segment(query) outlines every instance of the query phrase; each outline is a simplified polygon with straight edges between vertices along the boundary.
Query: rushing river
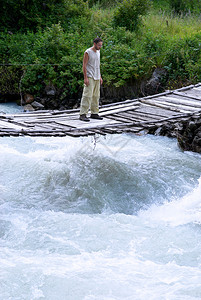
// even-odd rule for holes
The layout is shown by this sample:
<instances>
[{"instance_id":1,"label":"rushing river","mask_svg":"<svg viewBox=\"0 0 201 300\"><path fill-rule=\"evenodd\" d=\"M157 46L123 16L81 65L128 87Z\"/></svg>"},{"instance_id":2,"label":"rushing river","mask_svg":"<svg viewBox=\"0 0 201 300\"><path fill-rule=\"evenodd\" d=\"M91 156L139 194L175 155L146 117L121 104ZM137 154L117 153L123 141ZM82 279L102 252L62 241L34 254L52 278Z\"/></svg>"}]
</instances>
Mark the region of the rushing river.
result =
<instances>
[{"instance_id":1,"label":"rushing river","mask_svg":"<svg viewBox=\"0 0 201 300\"><path fill-rule=\"evenodd\" d=\"M0 137L0 206L1 210L0 225L0 300L30 300L34 299L63 300L182 300L201 299L201 156L195 153L179 151L176 140L163 137L122 134L77 139L68 137L56 138ZM0 110L16 112L17 108L13 107L4 109L2 103Z\"/></svg>"}]
</instances>

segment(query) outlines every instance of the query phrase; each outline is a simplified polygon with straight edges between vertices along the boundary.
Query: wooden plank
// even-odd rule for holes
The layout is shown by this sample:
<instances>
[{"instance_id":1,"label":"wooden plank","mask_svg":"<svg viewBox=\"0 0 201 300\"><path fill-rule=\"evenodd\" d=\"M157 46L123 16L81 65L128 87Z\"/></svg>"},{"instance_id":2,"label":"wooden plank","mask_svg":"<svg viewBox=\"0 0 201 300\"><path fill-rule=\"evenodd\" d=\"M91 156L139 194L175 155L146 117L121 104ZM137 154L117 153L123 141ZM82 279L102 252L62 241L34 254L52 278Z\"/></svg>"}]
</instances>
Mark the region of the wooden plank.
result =
<instances>
[{"instance_id":1,"label":"wooden plank","mask_svg":"<svg viewBox=\"0 0 201 300\"><path fill-rule=\"evenodd\" d=\"M51 118L35 119L28 119L25 121L24 122L28 124L32 124L37 123L45 124L57 122L58 120L62 121L71 120L79 120L79 119L78 115L75 119L75 117L70 118L69 116L68 118L64 117L58 118L60 117L56 118L53 118L49 119Z\"/></svg>"},{"instance_id":2,"label":"wooden plank","mask_svg":"<svg viewBox=\"0 0 201 300\"><path fill-rule=\"evenodd\" d=\"M38 113L38 111L33 111L35 112L24 112L17 114L6 114L6 116L11 118L16 117L23 118L32 117L36 117L36 116L40 117L42 114L43 118L45 116L51 116L52 114L50 112L46 113L45 111L41 111L41 113Z\"/></svg>"},{"instance_id":3,"label":"wooden plank","mask_svg":"<svg viewBox=\"0 0 201 300\"><path fill-rule=\"evenodd\" d=\"M131 121L126 120L126 119L119 116L119 114L114 114L116 115L112 115L108 116L108 119L115 120L118 122L128 123Z\"/></svg>"},{"instance_id":4,"label":"wooden plank","mask_svg":"<svg viewBox=\"0 0 201 300\"><path fill-rule=\"evenodd\" d=\"M100 116L107 116L111 114L113 114L124 111L132 110L137 108L140 106L132 105L128 107L124 107L117 109L116 109L109 111L111 110L104 112L100 112Z\"/></svg>"},{"instance_id":5,"label":"wooden plank","mask_svg":"<svg viewBox=\"0 0 201 300\"><path fill-rule=\"evenodd\" d=\"M103 129L92 129L90 130L96 134L99 134L105 136L106 134L101 130Z\"/></svg>"},{"instance_id":6,"label":"wooden plank","mask_svg":"<svg viewBox=\"0 0 201 300\"><path fill-rule=\"evenodd\" d=\"M123 116L124 115L128 117L128 118L130 117L132 119L136 119L149 120L147 119L153 120L157 120L163 118L163 117L157 115L145 114L144 112L136 111L138 112L134 111L132 114L130 111L125 113L123 112L121 115Z\"/></svg>"},{"instance_id":7,"label":"wooden plank","mask_svg":"<svg viewBox=\"0 0 201 300\"><path fill-rule=\"evenodd\" d=\"M191 98L189 99L201 101L201 91L198 89L193 89L193 90L186 92L174 92L174 94L183 96L184 97Z\"/></svg>"},{"instance_id":8,"label":"wooden plank","mask_svg":"<svg viewBox=\"0 0 201 300\"><path fill-rule=\"evenodd\" d=\"M167 91L162 93L161 93L148 96L141 98L139 98L139 101L144 100L155 98L159 97L160 96L171 94L174 92L172 91Z\"/></svg>"},{"instance_id":9,"label":"wooden plank","mask_svg":"<svg viewBox=\"0 0 201 300\"><path fill-rule=\"evenodd\" d=\"M90 122L85 122L78 120L58 121L54 123L57 123L61 125L66 125L76 127L78 129L88 129L96 127L100 126L98 125L105 126L109 124L113 124L118 123L117 121L104 118L103 120L99 120L91 119Z\"/></svg>"},{"instance_id":10,"label":"wooden plank","mask_svg":"<svg viewBox=\"0 0 201 300\"><path fill-rule=\"evenodd\" d=\"M131 127L131 128L124 129L128 132L135 133L135 134L140 132L141 131L145 130L144 129L143 127L133 127L135 128Z\"/></svg>"},{"instance_id":11,"label":"wooden plank","mask_svg":"<svg viewBox=\"0 0 201 300\"><path fill-rule=\"evenodd\" d=\"M5 121L0 120L0 128L4 128L13 129L21 130L21 129L25 128L25 127L18 125Z\"/></svg>"},{"instance_id":12,"label":"wooden plank","mask_svg":"<svg viewBox=\"0 0 201 300\"><path fill-rule=\"evenodd\" d=\"M126 120L124 121L130 122L134 122L136 121L141 122L149 120L149 118L147 117L138 116L136 115L137 116L131 115L133 116L127 115L124 114L126 113L119 113L118 116L120 116Z\"/></svg>"},{"instance_id":13,"label":"wooden plank","mask_svg":"<svg viewBox=\"0 0 201 300\"><path fill-rule=\"evenodd\" d=\"M191 99L191 100L188 98L187 97L185 98L181 96L176 95L174 96L175 95L171 96L157 98L161 101L165 100L164 101L164 102L178 104L184 106L189 106L195 108L193 107L197 108L201 108L201 101L195 101Z\"/></svg>"},{"instance_id":14,"label":"wooden plank","mask_svg":"<svg viewBox=\"0 0 201 300\"><path fill-rule=\"evenodd\" d=\"M77 128L74 126L64 125L63 123L63 125L56 123L58 122L53 122L52 125L54 128L61 129L70 129ZM49 126L49 123L48 124Z\"/></svg>"},{"instance_id":15,"label":"wooden plank","mask_svg":"<svg viewBox=\"0 0 201 300\"><path fill-rule=\"evenodd\" d=\"M106 133L113 134L118 133L118 129L104 128L101 130Z\"/></svg>"},{"instance_id":16,"label":"wooden plank","mask_svg":"<svg viewBox=\"0 0 201 300\"><path fill-rule=\"evenodd\" d=\"M73 131L72 132L70 131L65 134L72 137L82 137L80 136L84 137L82 136L88 136L87 132Z\"/></svg>"},{"instance_id":17,"label":"wooden plank","mask_svg":"<svg viewBox=\"0 0 201 300\"><path fill-rule=\"evenodd\" d=\"M180 89L176 89L176 91L181 91L190 90L194 88L194 85L188 85L190 86L179 88Z\"/></svg>"},{"instance_id":18,"label":"wooden plank","mask_svg":"<svg viewBox=\"0 0 201 300\"><path fill-rule=\"evenodd\" d=\"M40 121L42 122L47 120L48 121L57 120L59 118L67 118L67 119L75 117L75 118L77 117L78 119L79 115L78 113L73 114L73 113L70 115L63 113L59 112L61 113L58 115L51 115L53 114L47 115L32 115L26 116L26 122L34 122L35 120ZM24 121L20 116L17 116L16 119Z\"/></svg>"},{"instance_id":19,"label":"wooden plank","mask_svg":"<svg viewBox=\"0 0 201 300\"><path fill-rule=\"evenodd\" d=\"M163 101L159 101L155 99L156 100L145 100L145 103L149 103L151 105L160 107L174 111L181 112L190 112L188 113L195 111L199 111L199 109L198 108L194 108L188 107L186 108L184 105L180 106L182 105L178 105L171 103L172 104Z\"/></svg>"},{"instance_id":20,"label":"wooden plank","mask_svg":"<svg viewBox=\"0 0 201 300\"><path fill-rule=\"evenodd\" d=\"M135 102L139 102L139 99L137 98L133 99L131 99L130 101L130 99L118 102L106 104L102 105L101 108L109 107L116 106L123 104L131 103Z\"/></svg>"},{"instance_id":21,"label":"wooden plank","mask_svg":"<svg viewBox=\"0 0 201 300\"><path fill-rule=\"evenodd\" d=\"M187 94L176 92L172 94L173 98L176 99L184 101L186 101L186 103L191 102L199 105L201 104L201 100L200 99L192 98L193 97Z\"/></svg>"},{"instance_id":22,"label":"wooden plank","mask_svg":"<svg viewBox=\"0 0 201 300\"><path fill-rule=\"evenodd\" d=\"M177 121L181 119L188 119L189 117L194 115L194 113L184 113L186 114L181 114L177 116L167 117L169 118L164 118L160 120L152 122L143 122L140 124L144 124L148 123L151 124L151 123L153 124L157 124L157 126L160 122L161 124L175 120L176 121L177 119Z\"/></svg>"},{"instance_id":23,"label":"wooden plank","mask_svg":"<svg viewBox=\"0 0 201 300\"><path fill-rule=\"evenodd\" d=\"M158 116L165 117L175 115L181 114L178 112L169 111L169 110L158 107L154 107L148 104L144 103L142 103L142 104L139 108L134 111L137 112L143 112L147 114L156 115L160 115Z\"/></svg>"},{"instance_id":24,"label":"wooden plank","mask_svg":"<svg viewBox=\"0 0 201 300\"><path fill-rule=\"evenodd\" d=\"M131 107L131 110L133 106L135 107L140 105L140 102L136 100L135 102L134 100L130 103L126 103L122 102L124 103L121 102L121 104L115 105L113 105L109 107L102 107L98 110L102 113L103 112L112 111L114 110L129 107L127 108Z\"/></svg>"},{"instance_id":25,"label":"wooden plank","mask_svg":"<svg viewBox=\"0 0 201 300\"><path fill-rule=\"evenodd\" d=\"M15 136L20 136L19 132L12 132L8 131L10 132L1 131L0 133L0 137L4 137L13 136L17 137Z\"/></svg>"}]
</instances>

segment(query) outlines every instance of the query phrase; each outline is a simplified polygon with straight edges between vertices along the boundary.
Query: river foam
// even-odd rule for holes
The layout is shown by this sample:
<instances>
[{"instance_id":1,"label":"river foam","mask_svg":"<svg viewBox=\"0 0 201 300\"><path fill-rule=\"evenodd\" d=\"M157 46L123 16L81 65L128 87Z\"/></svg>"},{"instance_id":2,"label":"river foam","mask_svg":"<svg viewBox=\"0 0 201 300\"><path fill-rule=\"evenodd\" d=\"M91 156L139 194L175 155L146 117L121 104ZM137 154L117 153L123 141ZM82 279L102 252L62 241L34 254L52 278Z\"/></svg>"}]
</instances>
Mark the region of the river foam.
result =
<instances>
[{"instance_id":1,"label":"river foam","mask_svg":"<svg viewBox=\"0 0 201 300\"><path fill-rule=\"evenodd\" d=\"M184 153L179 150L175 140L162 137L122 135L81 139L65 138L2 138L0 148L0 163L1 167L0 182L0 206L1 210L0 227L1 252L0 257L1 270L0 277L0 291L1 299L24 300L31 299L66 300L107 300L111 299L144 300L150 299L157 300L198 299L201 294L201 257L200 252L201 242L200 219L201 181L200 177L201 171L200 155L191 153Z\"/></svg>"}]
</instances>

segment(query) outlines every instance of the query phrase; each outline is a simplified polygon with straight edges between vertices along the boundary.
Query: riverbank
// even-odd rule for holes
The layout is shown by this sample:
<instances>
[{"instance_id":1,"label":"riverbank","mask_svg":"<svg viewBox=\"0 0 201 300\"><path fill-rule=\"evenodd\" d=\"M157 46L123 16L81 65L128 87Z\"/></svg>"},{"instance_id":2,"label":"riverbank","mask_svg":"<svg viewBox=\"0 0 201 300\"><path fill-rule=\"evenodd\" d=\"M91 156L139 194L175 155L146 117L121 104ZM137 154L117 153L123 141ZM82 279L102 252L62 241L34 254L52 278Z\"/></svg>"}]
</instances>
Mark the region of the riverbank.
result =
<instances>
[{"instance_id":1,"label":"riverbank","mask_svg":"<svg viewBox=\"0 0 201 300\"><path fill-rule=\"evenodd\" d=\"M147 133L153 134L155 135L166 136L172 138L177 138L178 144L181 150L186 151L190 151L194 152L201 153L201 113L197 113L196 115L190 117L186 120L181 121L174 123L165 124L161 126L154 126L151 128L147 128Z\"/></svg>"},{"instance_id":2,"label":"riverbank","mask_svg":"<svg viewBox=\"0 0 201 300\"><path fill-rule=\"evenodd\" d=\"M0 32L0 57L1 61L0 72L0 99L13 96L24 102L27 94L31 95L35 101L43 105L45 109L67 109L79 106L83 85L82 62L84 51L91 46L94 36L94 32L102 38L104 42L101 51L101 70L103 81L101 99L103 103L136 98L158 93L170 89L174 89L191 84L195 84L201 81L200 72L201 65L200 61L201 51L200 43L201 37L201 25L200 18L195 15L178 16L164 11L152 11L142 18L142 26L136 31L131 31L123 27L114 28L112 24L113 9L91 8L91 18L81 17L67 24L58 23L34 32Z\"/></svg>"}]
</instances>

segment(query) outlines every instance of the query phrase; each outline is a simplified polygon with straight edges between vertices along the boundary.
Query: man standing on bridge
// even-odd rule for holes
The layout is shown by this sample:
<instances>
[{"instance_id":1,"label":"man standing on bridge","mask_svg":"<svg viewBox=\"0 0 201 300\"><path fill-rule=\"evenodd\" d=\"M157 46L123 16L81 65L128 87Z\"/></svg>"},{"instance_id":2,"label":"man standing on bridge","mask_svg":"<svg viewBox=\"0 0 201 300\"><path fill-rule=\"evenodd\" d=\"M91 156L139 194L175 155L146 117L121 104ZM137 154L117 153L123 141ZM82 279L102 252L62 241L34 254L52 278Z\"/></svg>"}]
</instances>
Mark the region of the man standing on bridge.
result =
<instances>
[{"instance_id":1,"label":"man standing on bridge","mask_svg":"<svg viewBox=\"0 0 201 300\"><path fill-rule=\"evenodd\" d=\"M101 38L95 38L93 42L93 47L90 48L85 51L83 61L84 84L84 87L81 101L80 112L80 120L85 121L90 121L90 119L86 116L90 108L91 110L91 118L94 119L102 120L103 118L98 115L99 111L100 86L101 85L103 81L101 77L100 70L100 50L102 46L102 42L103 43Z\"/></svg>"}]
</instances>

